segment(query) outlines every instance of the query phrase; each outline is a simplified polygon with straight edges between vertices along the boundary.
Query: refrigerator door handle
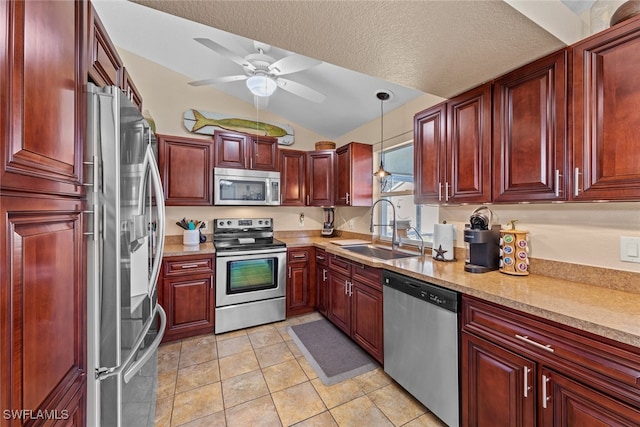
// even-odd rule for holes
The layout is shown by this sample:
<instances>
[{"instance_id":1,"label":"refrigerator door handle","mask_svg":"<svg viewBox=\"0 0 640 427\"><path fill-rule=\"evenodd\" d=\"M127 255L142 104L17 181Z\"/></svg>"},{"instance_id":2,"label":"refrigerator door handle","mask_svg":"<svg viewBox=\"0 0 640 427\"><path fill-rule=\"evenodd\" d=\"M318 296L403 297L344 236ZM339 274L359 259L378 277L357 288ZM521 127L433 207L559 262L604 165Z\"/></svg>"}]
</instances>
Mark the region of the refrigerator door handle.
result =
<instances>
[{"instance_id":1,"label":"refrigerator door handle","mask_svg":"<svg viewBox=\"0 0 640 427\"><path fill-rule=\"evenodd\" d=\"M137 371L142 366L138 362L144 359L144 362L150 358L153 352L152 350L156 350L160 343L164 335L164 331L166 326L166 314L160 305L157 304L152 316L146 321L142 331L136 340L131 351L126 359L123 363L116 367L107 368L103 367L96 369L95 375L97 380L100 381L113 376L119 375L131 364L135 357L154 321L156 312L160 317L161 323L156 337L140 360L135 363L126 373L130 373L129 380ZM131 371L135 368L137 368L132 374Z\"/></svg>"},{"instance_id":2,"label":"refrigerator door handle","mask_svg":"<svg viewBox=\"0 0 640 427\"><path fill-rule=\"evenodd\" d=\"M148 144L144 163L148 163L149 169L155 192L158 216L158 221L156 247L156 255L154 259L150 280L148 288L150 298L154 293L156 288L163 256L165 235L165 227L166 223L164 197L161 179L158 166L155 160L151 145Z\"/></svg>"},{"instance_id":3,"label":"refrigerator door handle","mask_svg":"<svg viewBox=\"0 0 640 427\"><path fill-rule=\"evenodd\" d=\"M153 355L157 350L163 337L166 326L166 314L160 304L156 304L156 310L160 318L161 323L156 336L154 340L145 351L143 355L139 358L124 372L123 379L125 383L128 383L131 379Z\"/></svg>"}]
</instances>

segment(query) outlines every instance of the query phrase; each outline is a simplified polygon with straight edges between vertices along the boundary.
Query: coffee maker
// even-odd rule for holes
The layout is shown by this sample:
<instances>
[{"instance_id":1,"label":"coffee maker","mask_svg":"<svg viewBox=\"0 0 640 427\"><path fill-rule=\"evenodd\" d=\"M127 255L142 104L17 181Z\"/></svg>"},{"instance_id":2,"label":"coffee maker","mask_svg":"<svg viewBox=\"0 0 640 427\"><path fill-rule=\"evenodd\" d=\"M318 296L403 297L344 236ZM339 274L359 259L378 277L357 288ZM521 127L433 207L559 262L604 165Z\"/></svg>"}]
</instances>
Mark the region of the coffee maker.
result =
<instances>
[{"instance_id":1,"label":"coffee maker","mask_svg":"<svg viewBox=\"0 0 640 427\"><path fill-rule=\"evenodd\" d=\"M470 223L465 226L464 234L465 250L465 263L464 270L468 272L481 273L499 269L499 257L500 225L492 225L492 213L488 208L483 206L473 211L470 219Z\"/></svg>"},{"instance_id":2,"label":"coffee maker","mask_svg":"<svg viewBox=\"0 0 640 427\"><path fill-rule=\"evenodd\" d=\"M334 232L334 208L323 208L323 213L324 217L323 228L321 231L322 236L327 237L331 237Z\"/></svg>"}]
</instances>

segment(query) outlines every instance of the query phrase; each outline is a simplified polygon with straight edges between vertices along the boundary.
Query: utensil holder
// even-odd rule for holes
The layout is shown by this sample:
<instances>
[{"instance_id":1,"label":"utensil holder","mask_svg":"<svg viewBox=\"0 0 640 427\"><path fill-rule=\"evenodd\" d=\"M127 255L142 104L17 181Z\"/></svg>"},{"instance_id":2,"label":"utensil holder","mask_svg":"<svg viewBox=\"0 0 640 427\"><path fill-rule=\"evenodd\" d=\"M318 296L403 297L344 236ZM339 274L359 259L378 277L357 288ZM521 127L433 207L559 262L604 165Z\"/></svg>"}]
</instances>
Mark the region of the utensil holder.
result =
<instances>
[{"instance_id":1,"label":"utensil holder","mask_svg":"<svg viewBox=\"0 0 640 427\"><path fill-rule=\"evenodd\" d=\"M188 246L200 245L200 235L199 230L186 230L184 231L183 232L183 245Z\"/></svg>"}]
</instances>

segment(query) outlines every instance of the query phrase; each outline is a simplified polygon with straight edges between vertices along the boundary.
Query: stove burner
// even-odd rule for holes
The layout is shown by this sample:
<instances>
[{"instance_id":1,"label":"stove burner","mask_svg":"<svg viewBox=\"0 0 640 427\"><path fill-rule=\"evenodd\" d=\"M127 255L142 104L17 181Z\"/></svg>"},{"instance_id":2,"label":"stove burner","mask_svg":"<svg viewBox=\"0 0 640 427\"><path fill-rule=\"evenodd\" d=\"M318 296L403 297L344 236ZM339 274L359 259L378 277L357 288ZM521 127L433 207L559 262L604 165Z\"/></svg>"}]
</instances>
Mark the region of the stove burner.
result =
<instances>
[{"instance_id":1,"label":"stove burner","mask_svg":"<svg viewBox=\"0 0 640 427\"><path fill-rule=\"evenodd\" d=\"M281 248L286 247L285 243L273 238L273 222L272 218L258 218L254 219L238 218L223 218L214 220L213 244L217 251L246 250Z\"/></svg>"}]
</instances>

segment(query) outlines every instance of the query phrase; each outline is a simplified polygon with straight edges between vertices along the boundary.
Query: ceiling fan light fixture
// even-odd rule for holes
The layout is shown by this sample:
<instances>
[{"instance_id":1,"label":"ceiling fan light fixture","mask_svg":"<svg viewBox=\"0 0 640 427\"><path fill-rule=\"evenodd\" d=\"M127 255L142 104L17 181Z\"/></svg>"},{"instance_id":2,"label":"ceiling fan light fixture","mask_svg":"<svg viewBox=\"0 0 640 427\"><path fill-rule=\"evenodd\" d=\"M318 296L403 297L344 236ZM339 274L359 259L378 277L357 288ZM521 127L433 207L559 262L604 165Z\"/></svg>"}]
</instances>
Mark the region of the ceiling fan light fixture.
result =
<instances>
[{"instance_id":1,"label":"ceiling fan light fixture","mask_svg":"<svg viewBox=\"0 0 640 427\"><path fill-rule=\"evenodd\" d=\"M274 93L277 88L277 84L275 80L269 76L264 74L257 74L250 77L246 80L246 84L251 93L257 96L265 97L269 97Z\"/></svg>"}]
</instances>

